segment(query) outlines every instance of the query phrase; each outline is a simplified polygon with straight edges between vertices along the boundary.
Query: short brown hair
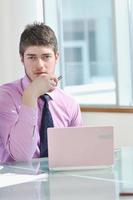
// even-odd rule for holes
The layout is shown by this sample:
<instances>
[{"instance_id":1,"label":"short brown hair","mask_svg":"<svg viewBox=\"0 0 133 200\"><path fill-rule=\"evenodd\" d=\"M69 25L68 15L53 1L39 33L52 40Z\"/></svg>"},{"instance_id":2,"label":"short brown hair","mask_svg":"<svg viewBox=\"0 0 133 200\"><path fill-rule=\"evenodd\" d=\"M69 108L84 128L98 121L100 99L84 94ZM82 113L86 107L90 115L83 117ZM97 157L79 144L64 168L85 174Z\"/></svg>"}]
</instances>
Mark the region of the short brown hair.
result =
<instances>
[{"instance_id":1,"label":"short brown hair","mask_svg":"<svg viewBox=\"0 0 133 200\"><path fill-rule=\"evenodd\" d=\"M44 46L51 47L53 49L54 53L57 53L58 49L57 39L53 30L48 26L43 23L39 23L35 22L32 24L28 24L25 28L21 35L20 39L19 48L19 54L23 56L25 51L28 46Z\"/></svg>"}]
</instances>

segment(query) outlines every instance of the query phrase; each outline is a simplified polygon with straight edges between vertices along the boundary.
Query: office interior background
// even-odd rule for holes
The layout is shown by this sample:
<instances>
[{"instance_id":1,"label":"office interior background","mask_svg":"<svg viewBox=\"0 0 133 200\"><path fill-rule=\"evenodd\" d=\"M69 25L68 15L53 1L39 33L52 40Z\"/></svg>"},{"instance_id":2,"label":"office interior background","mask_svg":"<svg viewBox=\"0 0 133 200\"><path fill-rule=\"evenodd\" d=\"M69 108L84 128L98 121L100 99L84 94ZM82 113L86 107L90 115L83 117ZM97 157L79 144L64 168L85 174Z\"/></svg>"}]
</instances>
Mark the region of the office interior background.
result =
<instances>
[{"instance_id":1,"label":"office interior background","mask_svg":"<svg viewBox=\"0 0 133 200\"><path fill-rule=\"evenodd\" d=\"M81 105L91 107L91 106L100 107L128 108L132 110L133 102L133 0L83 0L55 0L0 0L0 25L1 29L0 34L0 42L1 46L0 51L0 84L12 81L24 76L24 70L20 61L18 47L20 35L26 25L35 21L42 21L53 28L58 38L60 58L57 64L56 73L63 76L60 86L67 92L73 95ZM82 112L83 120L85 126L101 125L114 125L114 138L115 146L122 146L133 145L133 113L111 112L96 112Z\"/></svg>"}]
</instances>

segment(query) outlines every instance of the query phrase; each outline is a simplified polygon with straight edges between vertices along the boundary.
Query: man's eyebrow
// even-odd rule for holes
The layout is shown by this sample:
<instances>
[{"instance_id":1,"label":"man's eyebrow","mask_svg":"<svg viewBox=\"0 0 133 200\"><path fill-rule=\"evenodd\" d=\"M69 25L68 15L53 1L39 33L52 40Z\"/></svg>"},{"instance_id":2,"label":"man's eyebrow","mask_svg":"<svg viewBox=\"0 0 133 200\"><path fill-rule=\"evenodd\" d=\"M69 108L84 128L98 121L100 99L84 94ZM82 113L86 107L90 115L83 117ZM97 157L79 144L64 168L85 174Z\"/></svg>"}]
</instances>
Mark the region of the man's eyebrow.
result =
<instances>
[{"instance_id":1,"label":"man's eyebrow","mask_svg":"<svg viewBox=\"0 0 133 200\"><path fill-rule=\"evenodd\" d=\"M45 53L41 54L45 56L46 55L51 55L51 53Z\"/></svg>"},{"instance_id":2,"label":"man's eyebrow","mask_svg":"<svg viewBox=\"0 0 133 200\"><path fill-rule=\"evenodd\" d=\"M27 56L38 56L35 54L29 53L27 54L25 55ZM43 53L42 56L51 55L51 53Z\"/></svg>"},{"instance_id":3,"label":"man's eyebrow","mask_svg":"<svg viewBox=\"0 0 133 200\"><path fill-rule=\"evenodd\" d=\"M26 54L26 56L36 56L36 54L33 54L30 53Z\"/></svg>"}]
</instances>

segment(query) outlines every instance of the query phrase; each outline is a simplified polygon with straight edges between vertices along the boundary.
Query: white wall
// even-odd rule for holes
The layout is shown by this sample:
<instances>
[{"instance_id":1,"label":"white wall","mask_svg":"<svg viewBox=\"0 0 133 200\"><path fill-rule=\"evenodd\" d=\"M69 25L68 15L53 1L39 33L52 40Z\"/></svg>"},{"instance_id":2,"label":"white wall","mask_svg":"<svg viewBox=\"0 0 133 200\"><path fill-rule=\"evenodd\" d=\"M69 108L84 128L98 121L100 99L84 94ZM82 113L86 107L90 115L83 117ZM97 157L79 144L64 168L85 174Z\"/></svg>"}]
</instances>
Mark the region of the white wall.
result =
<instances>
[{"instance_id":1,"label":"white wall","mask_svg":"<svg viewBox=\"0 0 133 200\"><path fill-rule=\"evenodd\" d=\"M133 113L112 113L96 112L92 112L86 113L88 112L83 112L82 114L84 125L94 126L101 125L99 126L108 125L113 125L114 127L114 143L116 147L125 146L133 146Z\"/></svg>"},{"instance_id":2,"label":"white wall","mask_svg":"<svg viewBox=\"0 0 133 200\"><path fill-rule=\"evenodd\" d=\"M41 21L43 15L41 9L38 8L41 7L41 0L3 0L1 1L0 2L0 25L1 29L0 32L0 72L1 70L0 77L0 84L11 81L23 76L24 74L23 66L22 66L20 61L19 58L19 51L18 49L20 34L23 30L26 24L32 23L34 21Z\"/></svg>"}]
</instances>

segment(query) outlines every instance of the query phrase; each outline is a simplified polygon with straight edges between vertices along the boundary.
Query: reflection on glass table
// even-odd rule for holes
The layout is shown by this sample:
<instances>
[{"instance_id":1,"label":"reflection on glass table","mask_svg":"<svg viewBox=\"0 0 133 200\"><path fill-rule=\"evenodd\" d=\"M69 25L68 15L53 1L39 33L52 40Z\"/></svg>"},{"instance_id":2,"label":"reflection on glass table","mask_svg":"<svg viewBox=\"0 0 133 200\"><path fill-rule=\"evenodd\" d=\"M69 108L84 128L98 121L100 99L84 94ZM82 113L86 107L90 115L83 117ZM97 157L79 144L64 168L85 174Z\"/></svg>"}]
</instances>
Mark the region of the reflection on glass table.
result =
<instances>
[{"instance_id":1,"label":"reflection on glass table","mask_svg":"<svg viewBox=\"0 0 133 200\"><path fill-rule=\"evenodd\" d=\"M87 199L96 200L100 200L98 199L107 200L115 200L116 195L115 192L115 183L111 181L101 180L103 181L96 179L90 179L84 172L84 175L65 175L65 176L60 174L50 175L49 178L49 186L50 196L50 200L68 200L66 199L73 200L85 200L83 199L89 200ZM110 173L111 179L113 175L113 174ZM57 186L58 184L58 188Z\"/></svg>"},{"instance_id":2,"label":"reflection on glass table","mask_svg":"<svg viewBox=\"0 0 133 200\"><path fill-rule=\"evenodd\" d=\"M121 149L119 157L120 157L119 164L118 177L121 181L119 185L119 191L122 197L123 196L131 196L133 200L133 148L131 147L127 147L129 148L123 148Z\"/></svg>"},{"instance_id":3,"label":"reflection on glass table","mask_svg":"<svg viewBox=\"0 0 133 200\"><path fill-rule=\"evenodd\" d=\"M11 199L15 200L19 200L23 199L28 200L86 200L109 200L130 199L130 197L126 198L118 194L126 187L131 189L133 185L133 148L123 148L115 153L115 162L114 167L110 168L100 169L79 170L63 171L54 172L48 170L48 159L35 159L31 162L27 163L8 163L7 165L3 165L3 167L0 171L0 180L3 174L4 175L8 173L22 175L26 176L27 175L35 176L39 178L26 182L20 184L16 184L5 187L0 187L0 200L7 200ZM48 176L42 176L43 174Z\"/></svg>"}]
</instances>

